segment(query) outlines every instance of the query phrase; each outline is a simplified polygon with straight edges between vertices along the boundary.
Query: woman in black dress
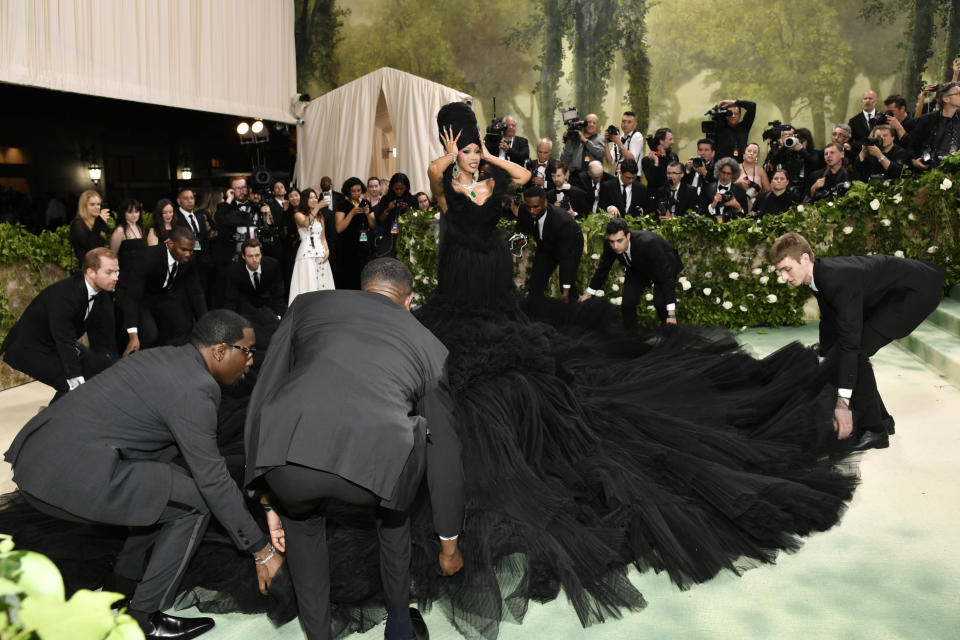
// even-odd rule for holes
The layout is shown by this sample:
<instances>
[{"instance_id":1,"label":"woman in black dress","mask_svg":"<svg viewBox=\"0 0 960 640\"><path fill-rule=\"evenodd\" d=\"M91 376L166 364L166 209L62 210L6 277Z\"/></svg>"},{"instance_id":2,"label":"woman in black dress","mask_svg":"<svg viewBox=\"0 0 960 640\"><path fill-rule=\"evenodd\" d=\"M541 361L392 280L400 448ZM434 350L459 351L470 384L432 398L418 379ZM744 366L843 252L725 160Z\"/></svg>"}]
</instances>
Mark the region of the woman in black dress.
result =
<instances>
[{"instance_id":1,"label":"woman in black dress","mask_svg":"<svg viewBox=\"0 0 960 640\"><path fill-rule=\"evenodd\" d=\"M373 242L376 221L373 210L368 200L363 198L366 188L364 184L359 178L351 177L344 182L342 189L343 199L336 205L335 224L337 236L334 248L331 253L334 280L338 289L360 289L360 272L370 256L370 246Z\"/></svg>"},{"instance_id":2,"label":"woman in black dress","mask_svg":"<svg viewBox=\"0 0 960 640\"><path fill-rule=\"evenodd\" d=\"M84 255L91 249L104 246L106 234L110 231L106 223L110 216L109 209L101 208L102 198L96 191L86 190L79 196L77 215L71 223L69 236L71 245L77 258L78 264L82 264Z\"/></svg>"}]
</instances>

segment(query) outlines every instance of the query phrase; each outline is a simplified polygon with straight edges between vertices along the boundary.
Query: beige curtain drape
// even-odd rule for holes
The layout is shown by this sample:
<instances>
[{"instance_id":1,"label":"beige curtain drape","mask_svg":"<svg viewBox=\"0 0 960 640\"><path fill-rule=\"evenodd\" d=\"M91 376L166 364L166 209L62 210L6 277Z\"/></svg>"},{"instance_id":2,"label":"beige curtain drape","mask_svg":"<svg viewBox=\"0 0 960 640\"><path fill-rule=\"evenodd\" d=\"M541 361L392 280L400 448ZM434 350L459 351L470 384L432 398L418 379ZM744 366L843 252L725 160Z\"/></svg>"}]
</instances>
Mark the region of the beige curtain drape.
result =
<instances>
[{"instance_id":1,"label":"beige curtain drape","mask_svg":"<svg viewBox=\"0 0 960 640\"><path fill-rule=\"evenodd\" d=\"M399 171L408 175L413 191L429 191L427 168L430 162L442 153L436 129L436 115L442 105L454 101L471 99L467 94L408 73L389 68L381 68L310 101L304 113L305 124L300 128L298 142L297 180L300 187L318 187L322 176L331 176L336 191L347 177L355 176L364 181L371 175L389 178L383 171ZM383 121L382 109L378 120L378 104L382 96L390 121ZM394 161L390 147L391 141L395 146L397 155Z\"/></svg>"},{"instance_id":2,"label":"beige curtain drape","mask_svg":"<svg viewBox=\"0 0 960 640\"><path fill-rule=\"evenodd\" d=\"M1 0L0 5L0 81L120 99L293 123L290 105L296 91L294 28L294 0Z\"/></svg>"}]
</instances>

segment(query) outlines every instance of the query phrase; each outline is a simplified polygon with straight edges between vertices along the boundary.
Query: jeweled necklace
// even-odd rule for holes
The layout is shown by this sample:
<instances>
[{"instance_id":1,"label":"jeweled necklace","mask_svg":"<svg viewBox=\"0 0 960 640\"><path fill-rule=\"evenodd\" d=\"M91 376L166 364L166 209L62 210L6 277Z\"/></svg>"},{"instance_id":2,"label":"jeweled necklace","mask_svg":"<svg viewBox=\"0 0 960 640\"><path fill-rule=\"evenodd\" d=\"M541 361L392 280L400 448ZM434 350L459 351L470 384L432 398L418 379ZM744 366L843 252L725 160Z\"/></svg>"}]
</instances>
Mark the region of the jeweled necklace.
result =
<instances>
[{"instance_id":1,"label":"jeweled necklace","mask_svg":"<svg viewBox=\"0 0 960 640\"><path fill-rule=\"evenodd\" d=\"M478 181L476 175L470 185L466 185L455 179L455 183L462 188L468 191L471 198L476 199L477 195L474 188L478 185Z\"/></svg>"}]
</instances>

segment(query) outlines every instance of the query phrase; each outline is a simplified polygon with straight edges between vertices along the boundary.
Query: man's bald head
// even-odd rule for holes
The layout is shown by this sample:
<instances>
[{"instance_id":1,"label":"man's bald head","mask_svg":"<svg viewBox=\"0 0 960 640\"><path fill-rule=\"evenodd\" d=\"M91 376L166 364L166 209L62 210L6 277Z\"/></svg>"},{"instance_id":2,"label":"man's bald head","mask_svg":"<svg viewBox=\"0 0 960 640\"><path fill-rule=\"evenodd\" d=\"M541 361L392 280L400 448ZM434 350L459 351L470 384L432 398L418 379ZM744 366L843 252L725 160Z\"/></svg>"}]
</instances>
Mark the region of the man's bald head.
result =
<instances>
[{"instance_id":1,"label":"man's bald head","mask_svg":"<svg viewBox=\"0 0 960 640\"><path fill-rule=\"evenodd\" d=\"M603 174L603 166L601 162L597 160L593 160L588 165L587 172L590 177L594 179L599 179Z\"/></svg>"}]
</instances>

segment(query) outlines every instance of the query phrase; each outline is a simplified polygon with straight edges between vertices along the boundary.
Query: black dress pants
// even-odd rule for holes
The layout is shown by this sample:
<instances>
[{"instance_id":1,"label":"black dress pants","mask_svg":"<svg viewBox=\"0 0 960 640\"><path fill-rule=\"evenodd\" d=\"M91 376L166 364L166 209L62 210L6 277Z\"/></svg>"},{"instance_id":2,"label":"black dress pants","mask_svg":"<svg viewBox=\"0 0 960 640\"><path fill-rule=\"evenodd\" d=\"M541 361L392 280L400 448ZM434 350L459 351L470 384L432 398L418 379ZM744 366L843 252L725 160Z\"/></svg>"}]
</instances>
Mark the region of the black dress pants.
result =
<instances>
[{"instance_id":1,"label":"black dress pants","mask_svg":"<svg viewBox=\"0 0 960 640\"><path fill-rule=\"evenodd\" d=\"M377 524L380 549L380 570L386 607L389 614L405 614L409 605L410 528L408 513L376 507L381 501L375 494L334 474L292 464L270 470L264 478L277 497L284 527L286 546L286 557L297 600L301 623L309 640L328 640L331 636L329 565L325 526L327 505L333 500L377 509Z\"/></svg>"},{"instance_id":2,"label":"black dress pants","mask_svg":"<svg viewBox=\"0 0 960 640\"><path fill-rule=\"evenodd\" d=\"M181 345L187 342L193 327L193 310L185 292L174 290L149 297L144 297L139 312L138 335L142 348L167 345Z\"/></svg>"},{"instance_id":3,"label":"black dress pants","mask_svg":"<svg viewBox=\"0 0 960 640\"><path fill-rule=\"evenodd\" d=\"M57 390L52 402L57 400L69 391L63 363L57 351L32 351L28 353L16 348L9 349L5 355L5 361L12 367ZM87 381L115 362L116 360L102 353L92 350L78 342L74 346L78 354L81 368L81 374Z\"/></svg>"},{"instance_id":4,"label":"black dress pants","mask_svg":"<svg viewBox=\"0 0 960 640\"><path fill-rule=\"evenodd\" d=\"M643 296L644 292L652 285L652 281L632 276L628 271L623 285L621 305L621 313L624 327L629 330L636 329L638 324L636 305L644 303ZM662 323L667 319L666 299L664 293L654 286L653 304Z\"/></svg>"}]
</instances>

